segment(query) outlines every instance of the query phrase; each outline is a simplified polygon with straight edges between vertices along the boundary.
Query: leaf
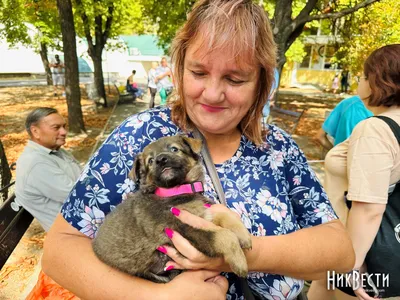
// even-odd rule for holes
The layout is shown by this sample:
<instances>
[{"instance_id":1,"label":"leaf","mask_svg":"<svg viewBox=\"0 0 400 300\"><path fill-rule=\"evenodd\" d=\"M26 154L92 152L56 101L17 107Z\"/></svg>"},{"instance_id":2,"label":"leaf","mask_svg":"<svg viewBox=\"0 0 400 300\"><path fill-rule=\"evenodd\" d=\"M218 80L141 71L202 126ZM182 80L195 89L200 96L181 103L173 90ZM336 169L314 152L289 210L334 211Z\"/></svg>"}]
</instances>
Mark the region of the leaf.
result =
<instances>
[{"instance_id":1,"label":"leaf","mask_svg":"<svg viewBox=\"0 0 400 300\"><path fill-rule=\"evenodd\" d=\"M303 191L308 191L309 189L308 187L300 186L298 187L297 187L290 191L289 195L294 195Z\"/></svg>"},{"instance_id":2,"label":"leaf","mask_svg":"<svg viewBox=\"0 0 400 300\"><path fill-rule=\"evenodd\" d=\"M98 171L91 169L90 168L91 175L92 175L103 185L101 186L105 186L103 179L101 175Z\"/></svg>"}]
</instances>

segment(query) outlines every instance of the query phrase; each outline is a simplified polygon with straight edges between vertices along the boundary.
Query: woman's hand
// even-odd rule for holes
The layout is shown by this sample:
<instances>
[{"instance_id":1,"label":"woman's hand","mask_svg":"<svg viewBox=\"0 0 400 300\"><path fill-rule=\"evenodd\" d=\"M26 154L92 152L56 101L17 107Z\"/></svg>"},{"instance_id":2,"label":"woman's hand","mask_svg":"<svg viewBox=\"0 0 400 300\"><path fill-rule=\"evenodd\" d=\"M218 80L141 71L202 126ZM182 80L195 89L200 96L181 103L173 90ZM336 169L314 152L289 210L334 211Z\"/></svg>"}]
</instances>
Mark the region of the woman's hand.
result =
<instances>
[{"instance_id":1,"label":"woman's hand","mask_svg":"<svg viewBox=\"0 0 400 300\"><path fill-rule=\"evenodd\" d=\"M364 289L361 284L361 282L359 282L359 286L361 287L356 290L354 290L354 292L358 298L358 299L363 300L372 300L376 299L376 298L369 296ZM366 273L367 271L367 267L365 263L366 262L364 262L360 269L361 274ZM359 275L359 276L361 280L361 275Z\"/></svg>"},{"instance_id":2,"label":"woman's hand","mask_svg":"<svg viewBox=\"0 0 400 300\"><path fill-rule=\"evenodd\" d=\"M167 298L180 299L184 300L188 299L199 300L221 300L226 299L226 295L228 288L228 283L227 279L219 274L219 272L201 270L203 271L190 271L184 272L165 285L166 290L162 291L163 295L168 295ZM163 299L162 296L158 299Z\"/></svg>"},{"instance_id":3,"label":"woman's hand","mask_svg":"<svg viewBox=\"0 0 400 300\"><path fill-rule=\"evenodd\" d=\"M223 257L211 258L206 256L191 245L190 242L177 232L173 232L172 235L171 240L175 248L167 246L162 246L167 250L166 254L174 261L169 261L166 265L166 269L190 269L194 270L203 269L230 272L231 270L228 264L224 261ZM194 215L184 210L180 211L175 208L175 216L184 223L196 228L201 228L208 229L217 228L218 226L200 217ZM213 205L209 208L211 212L221 212L221 211L232 214L238 217L235 213L231 211L223 205Z\"/></svg>"},{"instance_id":4,"label":"woman's hand","mask_svg":"<svg viewBox=\"0 0 400 300\"><path fill-rule=\"evenodd\" d=\"M361 287L356 290L354 290L354 292L356 295L358 299L363 300L375 300L377 299L370 296L365 292L364 288Z\"/></svg>"}]
</instances>

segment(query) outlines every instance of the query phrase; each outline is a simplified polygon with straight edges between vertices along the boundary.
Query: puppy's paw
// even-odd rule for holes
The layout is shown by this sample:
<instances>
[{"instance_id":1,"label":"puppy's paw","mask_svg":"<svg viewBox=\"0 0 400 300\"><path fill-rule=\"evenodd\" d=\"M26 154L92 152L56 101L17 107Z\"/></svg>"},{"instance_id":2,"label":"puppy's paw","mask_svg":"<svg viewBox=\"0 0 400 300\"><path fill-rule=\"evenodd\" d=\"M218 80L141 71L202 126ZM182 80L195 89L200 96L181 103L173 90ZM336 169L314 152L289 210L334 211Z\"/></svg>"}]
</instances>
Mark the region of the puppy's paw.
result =
<instances>
[{"instance_id":1,"label":"puppy's paw","mask_svg":"<svg viewBox=\"0 0 400 300\"><path fill-rule=\"evenodd\" d=\"M251 238L252 236L245 228L245 232L236 233L237 236L241 247L243 249L252 249L252 242Z\"/></svg>"},{"instance_id":2,"label":"puppy's paw","mask_svg":"<svg viewBox=\"0 0 400 300\"><path fill-rule=\"evenodd\" d=\"M246 277L248 273L248 267L246 258L243 252L244 251L239 251L234 255L229 255L229 257L225 257L226 260L229 264L233 272L240 277Z\"/></svg>"}]
</instances>

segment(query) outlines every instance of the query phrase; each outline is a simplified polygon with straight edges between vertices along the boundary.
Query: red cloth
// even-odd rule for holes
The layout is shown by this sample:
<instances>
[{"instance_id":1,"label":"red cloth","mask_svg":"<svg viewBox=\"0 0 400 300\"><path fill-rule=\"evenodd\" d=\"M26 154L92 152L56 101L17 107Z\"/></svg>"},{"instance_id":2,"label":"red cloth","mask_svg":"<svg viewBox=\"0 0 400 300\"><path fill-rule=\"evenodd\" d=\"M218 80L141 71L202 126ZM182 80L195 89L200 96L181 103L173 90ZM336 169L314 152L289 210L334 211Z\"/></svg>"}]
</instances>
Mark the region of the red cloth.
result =
<instances>
[{"instance_id":1,"label":"red cloth","mask_svg":"<svg viewBox=\"0 0 400 300\"><path fill-rule=\"evenodd\" d=\"M35 286L25 300L81 300L77 296L65 289L59 285L42 271L41 271L39 275L38 280Z\"/></svg>"}]
</instances>

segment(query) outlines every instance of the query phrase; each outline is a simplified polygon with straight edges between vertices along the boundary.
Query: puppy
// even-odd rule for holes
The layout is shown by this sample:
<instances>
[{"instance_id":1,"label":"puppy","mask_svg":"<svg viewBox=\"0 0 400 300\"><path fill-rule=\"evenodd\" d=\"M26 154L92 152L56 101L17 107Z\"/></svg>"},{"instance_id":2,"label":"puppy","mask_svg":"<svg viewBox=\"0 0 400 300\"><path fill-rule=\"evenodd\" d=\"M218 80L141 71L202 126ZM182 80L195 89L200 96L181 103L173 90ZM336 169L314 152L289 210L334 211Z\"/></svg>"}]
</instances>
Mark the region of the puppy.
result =
<instances>
[{"instance_id":1,"label":"puppy","mask_svg":"<svg viewBox=\"0 0 400 300\"><path fill-rule=\"evenodd\" d=\"M251 248L251 236L238 218L226 213L211 214L203 205L209 201L200 193L204 176L199 154L202 146L202 141L180 136L162 138L150 144L136 157L130 177L139 184L139 191L131 195L107 215L93 242L93 248L95 253L101 261L124 272L156 282L168 282L181 272L178 270L164 271L165 265L171 258L155 249L162 245L173 245L164 232L165 228L169 228L180 233L197 249L208 257L223 257L237 275L243 277L247 275L248 271L246 258L242 250ZM211 221L220 227L216 229L202 229L194 228L181 222L170 211L172 207L184 210ZM187 193L183 189L188 187L196 191Z\"/></svg>"}]
</instances>

